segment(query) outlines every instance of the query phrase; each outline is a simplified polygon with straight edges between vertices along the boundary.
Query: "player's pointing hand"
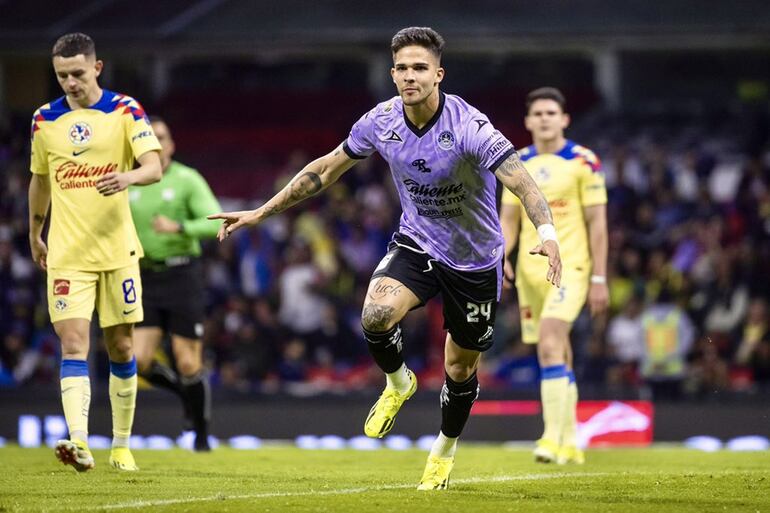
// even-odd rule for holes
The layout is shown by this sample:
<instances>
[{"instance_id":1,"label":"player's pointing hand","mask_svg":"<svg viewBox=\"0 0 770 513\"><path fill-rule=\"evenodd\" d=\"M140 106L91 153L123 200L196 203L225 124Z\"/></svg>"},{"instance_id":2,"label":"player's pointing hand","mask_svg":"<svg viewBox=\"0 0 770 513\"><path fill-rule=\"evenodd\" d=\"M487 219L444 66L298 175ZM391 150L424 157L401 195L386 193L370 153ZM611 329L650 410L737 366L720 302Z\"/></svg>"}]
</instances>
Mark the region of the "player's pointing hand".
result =
<instances>
[{"instance_id":1,"label":"player's pointing hand","mask_svg":"<svg viewBox=\"0 0 770 513\"><path fill-rule=\"evenodd\" d=\"M225 239L236 230L242 227L256 225L258 222L257 210L249 210L247 211L226 212L207 216L208 219L221 219L224 221L218 232L217 237L220 242Z\"/></svg>"},{"instance_id":2,"label":"player's pointing hand","mask_svg":"<svg viewBox=\"0 0 770 513\"><path fill-rule=\"evenodd\" d=\"M560 288L560 283L562 271L562 267L558 243L553 240L546 240L546 241L532 249L529 253L534 255L538 254L548 257L549 265L549 269L547 275L547 281Z\"/></svg>"}]
</instances>

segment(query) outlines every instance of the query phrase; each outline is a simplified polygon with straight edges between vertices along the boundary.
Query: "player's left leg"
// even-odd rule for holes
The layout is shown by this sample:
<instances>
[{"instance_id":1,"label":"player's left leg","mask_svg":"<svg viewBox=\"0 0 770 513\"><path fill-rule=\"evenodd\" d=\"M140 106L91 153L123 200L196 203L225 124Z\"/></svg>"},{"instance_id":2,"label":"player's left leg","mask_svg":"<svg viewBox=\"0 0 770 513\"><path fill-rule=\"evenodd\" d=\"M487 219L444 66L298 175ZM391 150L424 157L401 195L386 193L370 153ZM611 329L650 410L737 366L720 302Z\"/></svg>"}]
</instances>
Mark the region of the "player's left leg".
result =
<instances>
[{"instance_id":1,"label":"player's left leg","mask_svg":"<svg viewBox=\"0 0 770 513\"><path fill-rule=\"evenodd\" d=\"M476 372L481 352L464 348L455 343L451 335L447 334L445 346L445 383L441 392L441 407L442 419L440 431L432 446L424 472L417 490L442 490L448 488L449 478L453 465L458 439L469 417L472 406L478 396L479 386Z\"/></svg>"},{"instance_id":2,"label":"player's left leg","mask_svg":"<svg viewBox=\"0 0 770 513\"><path fill-rule=\"evenodd\" d=\"M577 414L578 392L577 384L575 378L573 362L573 353L571 345L568 340L566 347L566 361L568 378L569 382L567 392L565 404L565 411L562 424L560 448L557 457L557 464L566 464L570 463L581 464L585 463L585 457L583 451L578 447L577 440Z\"/></svg>"},{"instance_id":3,"label":"player's left leg","mask_svg":"<svg viewBox=\"0 0 770 513\"><path fill-rule=\"evenodd\" d=\"M134 471L138 469L129 448L129 441L133 424L137 392L137 366L133 348L133 324L142 320L143 316L141 282L138 265L134 264L127 267L100 273L97 308L100 316L100 324L104 332L105 345L110 359L109 393L112 411L113 429L113 439L110 460L110 465L119 470Z\"/></svg>"},{"instance_id":4,"label":"player's left leg","mask_svg":"<svg viewBox=\"0 0 770 513\"><path fill-rule=\"evenodd\" d=\"M109 462L111 466L119 470L134 471L138 469L129 448L129 441L131 434L135 411L137 391L137 370L132 341L133 329L133 324L120 324L104 328L104 338L110 362L109 392L112 412L113 432L112 448Z\"/></svg>"},{"instance_id":5,"label":"player's left leg","mask_svg":"<svg viewBox=\"0 0 770 513\"><path fill-rule=\"evenodd\" d=\"M208 427L210 416L211 393L208 380L203 369L202 350L203 346L202 341L178 335L172 335L172 347L177 369L179 373L183 399L186 404L186 410L189 411L195 433L194 451L209 451L208 436Z\"/></svg>"}]
</instances>

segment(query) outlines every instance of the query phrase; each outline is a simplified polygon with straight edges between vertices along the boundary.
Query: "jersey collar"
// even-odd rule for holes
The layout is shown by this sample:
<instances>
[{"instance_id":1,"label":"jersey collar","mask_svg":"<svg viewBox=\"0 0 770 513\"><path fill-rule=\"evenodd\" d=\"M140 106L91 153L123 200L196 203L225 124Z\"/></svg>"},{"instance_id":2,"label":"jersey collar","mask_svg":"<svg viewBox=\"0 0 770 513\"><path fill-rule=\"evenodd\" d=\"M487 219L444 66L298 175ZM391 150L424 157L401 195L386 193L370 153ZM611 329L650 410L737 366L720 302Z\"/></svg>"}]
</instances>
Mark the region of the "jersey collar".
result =
<instances>
[{"instance_id":1,"label":"jersey collar","mask_svg":"<svg viewBox=\"0 0 770 513\"><path fill-rule=\"evenodd\" d=\"M419 128L411 122L405 112L405 110L402 103L402 111L405 124L416 136L421 138L424 135L437 123L443 111L445 103L445 93L439 91L439 105L436 112L424 127Z\"/></svg>"}]
</instances>

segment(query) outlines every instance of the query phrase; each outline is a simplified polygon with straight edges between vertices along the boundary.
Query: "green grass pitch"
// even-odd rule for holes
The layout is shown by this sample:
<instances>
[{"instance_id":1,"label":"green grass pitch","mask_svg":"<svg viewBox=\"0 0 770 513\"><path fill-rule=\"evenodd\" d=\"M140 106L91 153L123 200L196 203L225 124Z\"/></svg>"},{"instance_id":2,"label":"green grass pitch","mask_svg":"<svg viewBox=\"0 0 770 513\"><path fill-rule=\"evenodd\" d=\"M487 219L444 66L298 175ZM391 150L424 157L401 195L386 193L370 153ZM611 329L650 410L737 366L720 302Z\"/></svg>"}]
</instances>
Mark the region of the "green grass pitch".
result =
<instances>
[{"instance_id":1,"label":"green grass pitch","mask_svg":"<svg viewBox=\"0 0 770 513\"><path fill-rule=\"evenodd\" d=\"M196 454L178 449L170 451L134 451L141 472L120 473L107 466L108 451L95 451L96 469L83 475L58 463L50 449L22 449L15 447L0 448L0 512L178 512L195 511L230 512L442 512L656 512L770 512L770 453L704 453L678 448L621 449L588 451L586 465L564 467L533 464L529 450L467 443L459 447L449 491L423 492L415 491L427 454L419 450L399 451L309 451L286 446L271 446L253 451L219 449L209 454Z\"/></svg>"}]
</instances>

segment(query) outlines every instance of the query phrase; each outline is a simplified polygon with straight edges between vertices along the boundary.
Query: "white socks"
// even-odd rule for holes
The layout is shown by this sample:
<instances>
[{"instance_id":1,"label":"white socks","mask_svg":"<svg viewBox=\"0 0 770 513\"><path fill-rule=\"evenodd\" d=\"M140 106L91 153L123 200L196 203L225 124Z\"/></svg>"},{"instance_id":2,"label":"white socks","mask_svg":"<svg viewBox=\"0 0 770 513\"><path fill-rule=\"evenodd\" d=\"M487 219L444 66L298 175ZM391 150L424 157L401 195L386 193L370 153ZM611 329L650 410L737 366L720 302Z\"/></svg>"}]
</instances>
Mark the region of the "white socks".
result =
<instances>
[{"instance_id":1,"label":"white socks","mask_svg":"<svg viewBox=\"0 0 770 513\"><path fill-rule=\"evenodd\" d=\"M387 383L387 387L393 389L402 394L407 392L411 386L410 373L405 364L402 364L400 368L394 372L386 374Z\"/></svg>"}]
</instances>

